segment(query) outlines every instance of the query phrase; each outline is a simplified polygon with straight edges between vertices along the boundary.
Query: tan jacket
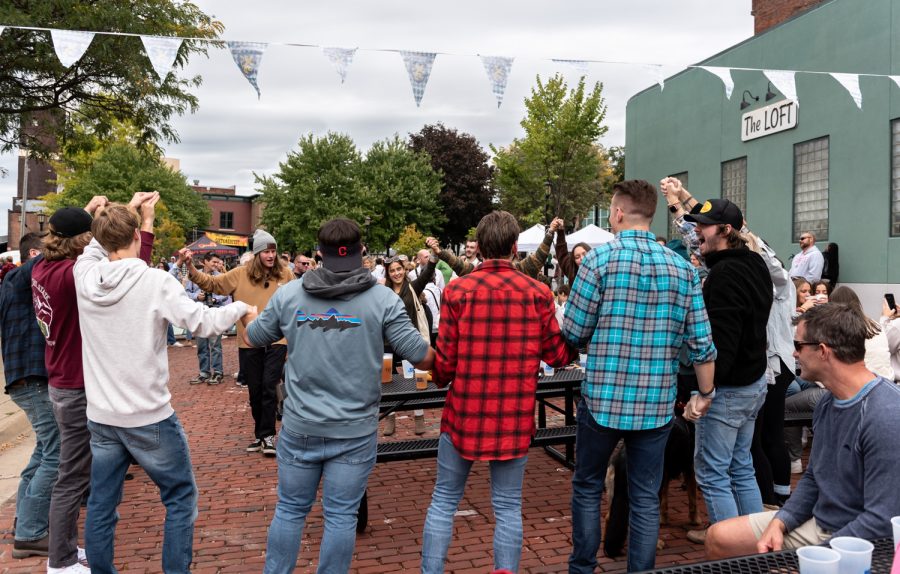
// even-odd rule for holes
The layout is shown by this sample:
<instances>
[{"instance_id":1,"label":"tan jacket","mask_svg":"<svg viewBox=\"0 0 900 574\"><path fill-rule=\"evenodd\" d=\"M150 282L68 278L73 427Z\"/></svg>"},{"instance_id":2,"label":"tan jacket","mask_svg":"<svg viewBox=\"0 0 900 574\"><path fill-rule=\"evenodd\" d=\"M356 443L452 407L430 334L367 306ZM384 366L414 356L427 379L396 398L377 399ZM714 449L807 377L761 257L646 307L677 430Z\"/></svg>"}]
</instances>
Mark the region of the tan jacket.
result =
<instances>
[{"instance_id":1,"label":"tan jacket","mask_svg":"<svg viewBox=\"0 0 900 574\"><path fill-rule=\"evenodd\" d=\"M235 301L242 301L249 305L256 306L261 314L277 288L295 278L289 268L284 267L280 281L269 280L269 287L265 289L264 284L252 284L249 279L246 266L240 266L233 269L223 274L212 276L195 269L190 272L190 279L198 285L200 289L222 295L231 295ZM247 348L242 335L245 327L239 322L237 322L239 348ZM282 339L274 344L286 344L286 340Z\"/></svg>"}]
</instances>

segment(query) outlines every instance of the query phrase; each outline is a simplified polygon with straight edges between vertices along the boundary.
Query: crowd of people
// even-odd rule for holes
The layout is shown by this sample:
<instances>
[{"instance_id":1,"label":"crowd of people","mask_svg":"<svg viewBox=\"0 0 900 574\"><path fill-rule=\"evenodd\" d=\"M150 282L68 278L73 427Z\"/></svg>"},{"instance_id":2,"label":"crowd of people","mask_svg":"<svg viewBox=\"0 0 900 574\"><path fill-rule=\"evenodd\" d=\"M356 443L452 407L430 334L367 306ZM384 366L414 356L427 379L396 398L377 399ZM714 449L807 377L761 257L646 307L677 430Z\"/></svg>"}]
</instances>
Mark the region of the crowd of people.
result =
<instances>
[{"instance_id":1,"label":"crowd of people","mask_svg":"<svg viewBox=\"0 0 900 574\"><path fill-rule=\"evenodd\" d=\"M627 451L629 520L627 569L652 570L656 558L663 463L676 409L697 428L693 464L711 525L687 535L705 544L709 558L818 544L833 536L890 537L890 518L900 513L892 485L900 464L890 445L899 430L900 325L895 307L885 300L880 322L867 317L855 292L837 282L837 245L820 254L813 233L805 232L790 270L748 226L739 207L724 198L699 202L673 177L654 185L636 179L615 184L608 221L616 238L605 244L567 247L564 221L553 219L534 254L518 254L519 225L511 214L497 210L483 217L461 257L430 236L413 258L367 256L358 224L340 217L321 224L315 254L280 254L275 237L257 229L240 264L227 270L219 256L180 250L173 260L150 267L157 193L137 193L127 206L96 197L84 208L60 208L49 220L49 235L27 234L21 244L22 265L7 272L0 288L0 324L7 393L27 413L38 443L17 492L14 556L47 555L47 572L113 572L116 513L130 463L137 463L158 487L166 513L161 561L164 572L189 572L198 494L185 432L170 401L167 345L173 325L192 335L198 349L198 375L188 383L218 385L223 379L221 335L237 324L239 373L248 390L253 428L247 451L278 458L278 501L268 534L265 573L293 572L307 516L320 491L325 519L318 564L319 572L348 572L353 558L358 508L376 459L383 353L432 373L434 384L449 387L441 417L436 480L422 535L421 572L442 572L453 537L453 519L475 461L489 463L494 517L493 558L495 570L518 572L522 543L522 484L535 424L535 392L540 362L560 368L587 354L577 411L576 461L572 482L572 544L569 573L594 573L601 539L601 499L609 459L621 441ZM803 434L784 431L784 412L813 410L814 439L806 470L791 493L791 474L799 465ZM661 196L683 240L675 251L649 231ZM79 547L78 519L83 498L88 497L83 549ZM424 412L414 412L415 434L425 433ZM553 249L558 271L552 281L546 272ZM397 421L388 416L381 433L394 434Z\"/></svg>"}]
</instances>

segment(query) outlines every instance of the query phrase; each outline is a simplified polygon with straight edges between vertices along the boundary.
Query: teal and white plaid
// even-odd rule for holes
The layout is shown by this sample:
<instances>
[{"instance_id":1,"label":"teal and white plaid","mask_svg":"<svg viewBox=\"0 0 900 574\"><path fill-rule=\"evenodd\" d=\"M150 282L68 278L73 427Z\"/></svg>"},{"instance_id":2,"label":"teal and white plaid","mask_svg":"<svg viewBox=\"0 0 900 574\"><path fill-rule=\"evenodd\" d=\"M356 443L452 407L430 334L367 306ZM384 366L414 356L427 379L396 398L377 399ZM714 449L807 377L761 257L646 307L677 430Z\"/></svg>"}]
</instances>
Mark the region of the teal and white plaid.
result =
<instances>
[{"instance_id":1,"label":"teal and white plaid","mask_svg":"<svg viewBox=\"0 0 900 574\"><path fill-rule=\"evenodd\" d=\"M697 274L689 264L674 252L656 243L654 235L644 231L627 230L619 233L614 241L599 246L585 256L574 283L565 312L563 332L569 343L580 347L589 343L586 376L581 389L590 411L601 426L625 430L639 430L657 428L667 423L672 416L677 387L678 358L680 349L685 345L691 362L704 363L716 359L716 352Z\"/></svg>"}]
</instances>

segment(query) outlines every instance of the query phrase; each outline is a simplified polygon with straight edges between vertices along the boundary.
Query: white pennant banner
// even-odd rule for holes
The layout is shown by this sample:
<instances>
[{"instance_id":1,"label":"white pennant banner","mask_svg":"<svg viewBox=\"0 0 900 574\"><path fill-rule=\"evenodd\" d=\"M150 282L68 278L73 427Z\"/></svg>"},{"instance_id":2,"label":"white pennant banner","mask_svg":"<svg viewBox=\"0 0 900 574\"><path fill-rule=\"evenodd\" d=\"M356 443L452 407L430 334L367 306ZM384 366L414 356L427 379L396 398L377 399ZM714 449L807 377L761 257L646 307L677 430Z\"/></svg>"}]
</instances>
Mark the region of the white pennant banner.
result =
<instances>
[{"instance_id":1,"label":"white pennant banner","mask_svg":"<svg viewBox=\"0 0 900 574\"><path fill-rule=\"evenodd\" d=\"M896 85L900 88L900 76L887 76L892 80L893 80Z\"/></svg>"},{"instance_id":2,"label":"white pennant banner","mask_svg":"<svg viewBox=\"0 0 900 574\"><path fill-rule=\"evenodd\" d=\"M862 96L859 84L859 76L855 74L835 73L829 74L842 85L850 94L858 108L861 109L862 105Z\"/></svg>"},{"instance_id":3,"label":"white pennant banner","mask_svg":"<svg viewBox=\"0 0 900 574\"><path fill-rule=\"evenodd\" d=\"M769 70L764 70L763 73L786 98L793 101L799 108L799 101L797 97L795 81L795 71Z\"/></svg>"},{"instance_id":4,"label":"white pennant banner","mask_svg":"<svg viewBox=\"0 0 900 574\"><path fill-rule=\"evenodd\" d=\"M182 43L182 38L148 36L140 36L148 57L161 83L165 80L174 63L178 51Z\"/></svg>"},{"instance_id":5,"label":"white pennant banner","mask_svg":"<svg viewBox=\"0 0 900 574\"><path fill-rule=\"evenodd\" d=\"M335 47L323 47L323 52L328 59L332 64L340 76L342 85L345 82L347 71L358 48L351 49Z\"/></svg>"},{"instance_id":6,"label":"white pennant banner","mask_svg":"<svg viewBox=\"0 0 900 574\"><path fill-rule=\"evenodd\" d=\"M662 65L656 64L647 64L643 67L651 73L662 91L665 89L665 73Z\"/></svg>"},{"instance_id":7,"label":"white pennant banner","mask_svg":"<svg viewBox=\"0 0 900 574\"><path fill-rule=\"evenodd\" d=\"M582 75L587 75L589 71L588 62L583 60L557 59L552 59L553 62L568 65L574 69Z\"/></svg>"},{"instance_id":8,"label":"white pennant banner","mask_svg":"<svg viewBox=\"0 0 900 574\"><path fill-rule=\"evenodd\" d=\"M417 107L419 107L432 70L433 64L436 57L436 53L399 51L407 70Z\"/></svg>"},{"instance_id":9,"label":"white pennant banner","mask_svg":"<svg viewBox=\"0 0 900 574\"><path fill-rule=\"evenodd\" d=\"M734 82L729 68L717 67L700 66L700 68L720 78L724 85L726 100L731 98L734 86Z\"/></svg>"},{"instance_id":10,"label":"white pennant banner","mask_svg":"<svg viewBox=\"0 0 900 574\"><path fill-rule=\"evenodd\" d=\"M501 106L512 64L514 59L509 57L480 56L492 87L492 91L497 100L497 108Z\"/></svg>"},{"instance_id":11,"label":"white pennant banner","mask_svg":"<svg viewBox=\"0 0 900 574\"><path fill-rule=\"evenodd\" d=\"M259 98L261 95L257 80L260 63L266 48L268 44L262 43L229 41L227 44L232 54L234 60L242 73L257 92Z\"/></svg>"},{"instance_id":12,"label":"white pennant banner","mask_svg":"<svg viewBox=\"0 0 900 574\"><path fill-rule=\"evenodd\" d=\"M5 28L5 26L0 26L0 34L1 36Z\"/></svg>"},{"instance_id":13,"label":"white pennant banner","mask_svg":"<svg viewBox=\"0 0 900 574\"><path fill-rule=\"evenodd\" d=\"M69 68L78 61L87 50L94 36L95 33L89 32L58 30L50 30L54 48L58 58L64 67Z\"/></svg>"}]
</instances>

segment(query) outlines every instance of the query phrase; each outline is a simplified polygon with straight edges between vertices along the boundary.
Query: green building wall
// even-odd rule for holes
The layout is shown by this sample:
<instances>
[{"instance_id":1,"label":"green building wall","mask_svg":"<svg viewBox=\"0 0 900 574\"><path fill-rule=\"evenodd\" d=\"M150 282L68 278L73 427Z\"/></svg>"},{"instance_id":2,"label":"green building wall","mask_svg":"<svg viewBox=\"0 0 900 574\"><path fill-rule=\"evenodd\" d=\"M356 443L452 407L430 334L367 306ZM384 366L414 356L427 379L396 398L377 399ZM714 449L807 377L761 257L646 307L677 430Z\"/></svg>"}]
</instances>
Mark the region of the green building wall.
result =
<instances>
[{"instance_id":1,"label":"green building wall","mask_svg":"<svg viewBox=\"0 0 900 574\"><path fill-rule=\"evenodd\" d=\"M663 91L657 85L631 97L626 108L626 177L644 179L656 184L662 177L687 171L691 193L700 200L721 196L721 163L747 156L747 220L751 228L773 246L786 265L788 257L800 249L792 239L794 144L825 136L829 136L829 228L827 240L818 239L821 250L828 241L840 245L840 282L855 284L877 284L879 292L882 285L900 284L900 237L890 237L891 185L891 119L900 118L900 89L889 77L859 77L864 106L860 111L845 88L827 74L795 74L799 107L797 128L742 143L741 118L744 113L784 99L781 95L766 103L767 79L760 71L733 71L734 89L730 100L726 99L721 79L703 70L690 68L666 80ZM697 65L807 71L900 75L900 0L833 0L714 56ZM661 200L652 230L664 236L669 215ZM739 109L744 89L760 99L745 110Z\"/></svg>"}]
</instances>

